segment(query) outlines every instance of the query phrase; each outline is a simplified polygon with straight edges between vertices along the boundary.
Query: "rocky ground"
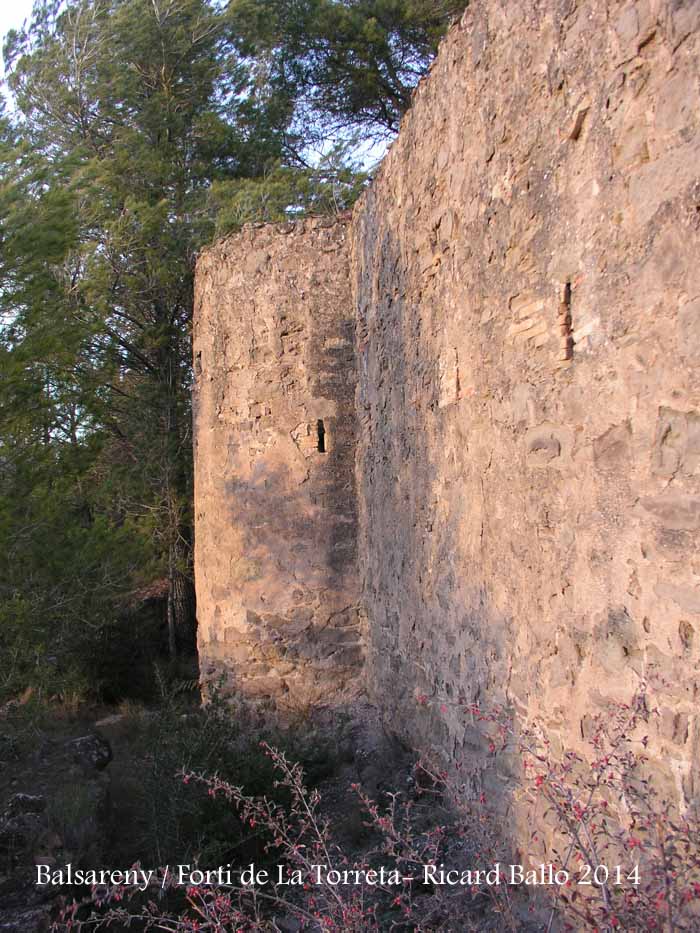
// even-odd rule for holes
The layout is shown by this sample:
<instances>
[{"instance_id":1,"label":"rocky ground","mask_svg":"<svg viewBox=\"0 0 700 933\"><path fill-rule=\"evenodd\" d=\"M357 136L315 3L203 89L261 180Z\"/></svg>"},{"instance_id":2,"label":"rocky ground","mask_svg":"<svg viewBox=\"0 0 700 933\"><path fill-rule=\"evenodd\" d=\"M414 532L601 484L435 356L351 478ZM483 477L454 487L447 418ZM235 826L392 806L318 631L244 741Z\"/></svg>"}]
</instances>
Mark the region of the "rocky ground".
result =
<instances>
[{"instance_id":1,"label":"rocky ground","mask_svg":"<svg viewBox=\"0 0 700 933\"><path fill-rule=\"evenodd\" d=\"M110 780L107 768L113 757L109 742L94 729L94 721L80 717L66 719L54 718L49 731L39 722L18 714L12 706L3 708L0 720L0 930L4 933L29 933L47 928L55 889L43 889L35 884L37 864L55 865L95 863L103 858L110 801Z\"/></svg>"},{"instance_id":2,"label":"rocky ground","mask_svg":"<svg viewBox=\"0 0 700 933\"><path fill-rule=\"evenodd\" d=\"M85 706L73 712L41 706L25 709L19 704L3 708L0 723L0 933L46 933L64 897L89 898L89 890L37 887L37 863L63 870L69 862L75 869L126 869L139 859L143 868L190 862L208 866L265 862L270 856L259 830L248 830L248 820L241 821L234 806L223 799L212 800L197 782L183 782L179 769L210 774L215 772L246 788L246 794L275 796L275 773L258 745L263 732L225 711L222 716L201 710L194 695L171 706L105 708ZM411 804L413 832L422 833L449 818L442 801L422 792L413 752L385 733L376 708L358 703L351 709L318 711L314 718L267 739L285 752L289 761L302 761L306 786L317 789L321 797L320 818L328 821L336 865L371 865L382 854L382 833L373 828L357 791L380 803L381 813L392 795ZM463 929L495 930L504 928L483 896L464 903L469 915ZM446 857L464 861L461 833L448 830L451 841L445 848ZM523 901L522 930L536 929L525 914L528 905ZM290 933L299 927L291 915L284 918ZM432 891L424 891L428 910Z\"/></svg>"},{"instance_id":3,"label":"rocky ground","mask_svg":"<svg viewBox=\"0 0 700 933\"><path fill-rule=\"evenodd\" d=\"M139 847L148 832L148 814L143 810L144 784L153 774L153 749L148 747L148 728L160 729L155 720L163 711L142 709L136 711L88 707L70 712L14 702L0 709L0 933L38 933L49 928L52 916L63 895L60 889L39 887L36 883L38 864L61 868L71 862L74 868L129 867L139 854ZM312 761L324 802L324 814L339 831L339 842L350 849L361 846L364 832L362 810L351 785L359 782L373 796L382 790L389 780L407 783L412 757L401 746L384 736L370 709L364 709L338 723L330 712L328 720L307 725L306 745L328 749L328 736L334 732L329 761ZM198 715L194 702L189 711L177 713L183 728ZM243 756L247 738L239 736ZM169 761L165 765L169 775L174 770Z\"/></svg>"}]
</instances>

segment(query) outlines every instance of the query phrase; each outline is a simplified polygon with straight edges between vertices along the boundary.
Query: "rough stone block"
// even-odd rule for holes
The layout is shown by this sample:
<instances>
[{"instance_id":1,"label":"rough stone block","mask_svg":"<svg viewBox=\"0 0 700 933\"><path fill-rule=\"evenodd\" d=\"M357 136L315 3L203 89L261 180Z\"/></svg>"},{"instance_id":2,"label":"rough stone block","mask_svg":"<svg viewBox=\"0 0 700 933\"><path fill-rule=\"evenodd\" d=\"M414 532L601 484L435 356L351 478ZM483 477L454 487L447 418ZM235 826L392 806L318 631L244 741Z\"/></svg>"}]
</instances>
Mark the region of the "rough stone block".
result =
<instances>
[{"instance_id":1,"label":"rough stone block","mask_svg":"<svg viewBox=\"0 0 700 933\"><path fill-rule=\"evenodd\" d=\"M451 31L381 170L354 210L352 222L326 226L309 220L245 231L204 254L197 269L196 374L197 578L203 670L223 668L252 695L264 686L267 706L345 702L366 686L389 726L415 746L430 746L448 763L484 764L481 745L453 709L455 696L513 707L524 719L542 713L561 744L582 748L594 710L605 711L611 699L627 700L648 674L665 683L657 705L666 710L658 735L650 730L648 756L682 796L700 786L700 728L691 725L697 690L698 541L700 537L700 219L700 137L698 133L699 3L658 0L611 5L579 0L563 23L560 6L529 0L514 5L487 0L469 6L459 27ZM670 748L682 780L665 768ZM360 604L367 622L348 621Z\"/></svg>"}]
</instances>

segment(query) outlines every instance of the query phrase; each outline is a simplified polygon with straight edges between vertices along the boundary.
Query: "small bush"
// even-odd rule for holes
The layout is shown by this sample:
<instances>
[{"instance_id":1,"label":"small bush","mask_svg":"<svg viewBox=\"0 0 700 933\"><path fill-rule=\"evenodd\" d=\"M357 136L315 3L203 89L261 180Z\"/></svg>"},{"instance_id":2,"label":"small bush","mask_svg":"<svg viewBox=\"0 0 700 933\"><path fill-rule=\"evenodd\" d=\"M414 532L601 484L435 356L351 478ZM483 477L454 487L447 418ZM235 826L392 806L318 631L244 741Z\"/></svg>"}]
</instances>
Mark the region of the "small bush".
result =
<instances>
[{"instance_id":1,"label":"small bush","mask_svg":"<svg viewBox=\"0 0 700 933\"><path fill-rule=\"evenodd\" d=\"M518 858L526 863L547 862L566 879L542 889L542 900L533 900L523 885L495 884L480 876L458 885L434 883L436 874L422 875L423 866L463 871L513 863L498 812L483 792L472 799L464 792L470 781L459 783L424 762L418 764L410 793L391 793L379 804L355 787L375 844L358 854L339 847L317 791L307 787L302 767L265 742L261 748L276 773L272 794L255 794L217 774L186 768L181 772L182 787L226 803L243 833L257 833L271 864L281 865L282 878L273 873L267 884L250 885L238 874L207 884L192 883L175 910L166 909L167 902L139 902L132 890L119 886L94 892L92 908L75 903L65 910L55 929L84 929L138 921L147 928L176 931L272 931L302 929L332 933L388 930L419 931L558 929L691 931L700 927L700 825L695 814L679 815L672 802L662 799L645 775L645 723L651 714L643 692L629 704L616 706L595 720L587 756L567 749L555 754L551 740L538 723L517 733L505 711L466 706L461 709L481 730L492 756L517 754L521 763L516 791L528 813L532 851ZM162 871L157 884L172 891L173 877ZM335 883L333 871L351 883Z\"/></svg>"}]
</instances>

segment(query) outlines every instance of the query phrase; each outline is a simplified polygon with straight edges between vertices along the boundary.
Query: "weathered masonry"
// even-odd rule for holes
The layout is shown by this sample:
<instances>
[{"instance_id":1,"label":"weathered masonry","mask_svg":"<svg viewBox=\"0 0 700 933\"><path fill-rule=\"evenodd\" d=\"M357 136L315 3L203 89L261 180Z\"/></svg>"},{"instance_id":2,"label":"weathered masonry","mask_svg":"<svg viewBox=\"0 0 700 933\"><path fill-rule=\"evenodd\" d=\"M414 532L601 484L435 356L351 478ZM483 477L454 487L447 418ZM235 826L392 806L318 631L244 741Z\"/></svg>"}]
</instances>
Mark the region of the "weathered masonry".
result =
<instances>
[{"instance_id":1,"label":"weathered masonry","mask_svg":"<svg viewBox=\"0 0 700 933\"><path fill-rule=\"evenodd\" d=\"M361 630L356 552L357 516L354 458L356 444L354 318L350 295L345 223L310 221L285 228L256 227L208 252L199 262L195 329L197 574L199 606L199 641L202 676L220 684L225 696L237 691L269 709L301 710L332 698L348 700L359 692L364 640Z\"/></svg>"},{"instance_id":2,"label":"weathered masonry","mask_svg":"<svg viewBox=\"0 0 700 933\"><path fill-rule=\"evenodd\" d=\"M198 268L195 345L197 372L197 580L203 677L223 670L231 689L278 707L306 702L341 705L366 688L393 729L452 758L476 754L462 719L449 700L507 702L521 718L544 714L552 733L573 746L588 732L591 714L613 699L628 699L643 680L661 714L650 723L650 751L660 781L685 803L698 795L700 652L700 3L674 0L475 1L447 37L377 177L348 222L326 227L319 220L249 229L204 254Z\"/></svg>"}]
</instances>

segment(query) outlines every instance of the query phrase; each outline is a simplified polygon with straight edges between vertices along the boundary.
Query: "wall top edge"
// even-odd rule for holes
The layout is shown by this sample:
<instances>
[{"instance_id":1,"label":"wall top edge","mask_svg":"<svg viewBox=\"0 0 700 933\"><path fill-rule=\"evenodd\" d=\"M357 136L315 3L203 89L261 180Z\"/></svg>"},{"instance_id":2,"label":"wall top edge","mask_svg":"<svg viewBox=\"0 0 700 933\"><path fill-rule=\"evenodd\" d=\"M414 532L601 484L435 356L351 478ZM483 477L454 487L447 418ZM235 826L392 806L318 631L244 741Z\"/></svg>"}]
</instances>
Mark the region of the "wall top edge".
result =
<instances>
[{"instance_id":1,"label":"wall top edge","mask_svg":"<svg viewBox=\"0 0 700 933\"><path fill-rule=\"evenodd\" d=\"M413 111L427 87L433 79L433 73L438 67L445 55L449 54L450 48L460 34L468 30L476 14L476 10L484 4L478 0L471 0L462 14L455 17L446 32L440 40L435 56L431 62L426 73L421 77L411 92L411 104L401 117L398 130L381 161L371 182L364 190L353 206L352 211L353 223L357 222L358 218L364 211L367 199L378 185L384 174L390 170L391 157L401 136L407 131L407 125L413 117Z\"/></svg>"},{"instance_id":2,"label":"wall top edge","mask_svg":"<svg viewBox=\"0 0 700 933\"><path fill-rule=\"evenodd\" d=\"M214 255L221 255L230 246L240 243L253 243L259 238L267 238L271 236L301 236L323 230L330 230L334 228L343 233L351 221L352 211L349 210L335 215L311 215L286 221L251 222L245 224L238 230L219 238L198 252L197 263L207 257Z\"/></svg>"},{"instance_id":3,"label":"wall top edge","mask_svg":"<svg viewBox=\"0 0 700 933\"><path fill-rule=\"evenodd\" d=\"M392 150L407 121L411 116L414 105L428 83L431 79L432 73L446 49L457 33L462 32L467 26L474 13L474 8L479 6L478 0L472 0L460 16L456 17L440 41L435 57L431 63L428 72L418 81L411 94L411 106L402 116L397 134L389 146L381 162L373 179L351 208L336 215L314 215L283 221L250 222L243 225L239 230L219 238L199 252L197 260L213 252L218 252L228 243L242 239L254 239L261 231L278 233L283 235L307 233L311 230L339 225L346 226L354 222L363 209L367 194L374 188L380 176L384 174Z\"/></svg>"}]
</instances>

